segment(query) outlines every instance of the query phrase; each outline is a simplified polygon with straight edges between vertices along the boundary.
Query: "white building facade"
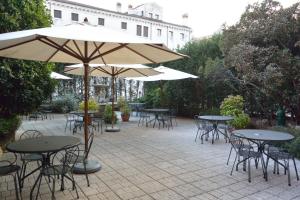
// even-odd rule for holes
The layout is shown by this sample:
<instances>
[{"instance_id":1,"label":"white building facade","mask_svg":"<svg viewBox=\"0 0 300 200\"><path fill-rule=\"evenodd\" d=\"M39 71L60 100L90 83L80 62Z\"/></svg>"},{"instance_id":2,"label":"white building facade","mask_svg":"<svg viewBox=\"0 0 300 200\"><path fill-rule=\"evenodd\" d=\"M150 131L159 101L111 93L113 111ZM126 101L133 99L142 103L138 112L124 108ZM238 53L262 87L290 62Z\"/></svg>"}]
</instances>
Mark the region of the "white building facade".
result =
<instances>
[{"instance_id":1,"label":"white building facade","mask_svg":"<svg viewBox=\"0 0 300 200\"><path fill-rule=\"evenodd\" d=\"M122 7L121 3L117 3L115 11L108 10L92 6L65 0L46 0L46 6L51 14L54 26L60 26L73 23L71 22L83 22L86 17L91 25L104 26L107 28L125 32L131 35L135 35L137 37L142 37L151 41L156 42L163 43L171 49L178 49L191 40L192 29L188 26L175 24L163 21L163 9L155 3L149 3L140 5L136 7L129 5L126 12L122 12ZM187 19L186 13L183 18Z\"/></svg>"}]
</instances>

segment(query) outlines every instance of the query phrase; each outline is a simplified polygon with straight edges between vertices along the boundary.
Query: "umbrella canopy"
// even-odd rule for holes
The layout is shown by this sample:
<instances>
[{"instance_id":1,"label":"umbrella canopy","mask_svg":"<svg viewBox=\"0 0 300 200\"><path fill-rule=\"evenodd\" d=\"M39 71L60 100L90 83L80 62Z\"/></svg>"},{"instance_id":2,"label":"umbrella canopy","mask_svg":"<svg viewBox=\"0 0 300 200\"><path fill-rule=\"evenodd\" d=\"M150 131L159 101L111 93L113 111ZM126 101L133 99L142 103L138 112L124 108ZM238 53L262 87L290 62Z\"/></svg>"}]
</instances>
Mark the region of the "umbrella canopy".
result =
<instances>
[{"instance_id":1,"label":"umbrella canopy","mask_svg":"<svg viewBox=\"0 0 300 200\"><path fill-rule=\"evenodd\" d=\"M61 74L55 72L51 72L50 77L53 79L67 80L72 79L72 78L65 76Z\"/></svg>"},{"instance_id":2,"label":"umbrella canopy","mask_svg":"<svg viewBox=\"0 0 300 200\"><path fill-rule=\"evenodd\" d=\"M131 64L133 65L127 64L122 65L120 64L90 64L89 67L89 72L88 72L90 76L111 77L120 78L129 77L140 77L151 76L161 74L161 72L157 71L150 67L144 65L138 64ZM84 68L83 64L74 64L76 65L72 65L65 67L64 72L68 74L79 75L84 75Z\"/></svg>"},{"instance_id":3,"label":"umbrella canopy","mask_svg":"<svg viewBox=\"0 0 300 200\"><path fill-rule=\"evenodd\" d=\"M89 63L113 63L132 64L159 63L179 59L185 56L172 51L162 44L151 43L143 39L134 38L122 32L117 32L109 30L104 27L97 27L91 26L86 23L77 23L71 25L56 27L50 27L0 34L0 56L12 58L51 62L74 63L84 63L84 112L85 119L88 119L88 81ZM85 146L85 150L88 151L88 121L86 120L84 122Z\"/></svg>"},{"instance_id":4,"label":"umbrella canopy","mask_svg":"<svg viewBox=\"0 0 300 200\"><path fill-rule=\"evenodd\" d=\"M157 71L162 73L160 74L148 77L131 78L127 78L130 79L140 81L152 81L169 80L174 80L190 78L198 78L197 76L190 74L177 70L162 66L158 66L160 67L153 68Z\"/></svg>"},{"instance_id":5,"label":"umbrella canopy","mask_svg":"<svg viewBox=\"0 0 300 200\"><path fill-rule=\"evenodd\" d=\"M109 64L113 63L124 64L136 64L157 63L169 61L181 58L185 55L183 55L172 51L162 44L152 43L145 39L133 37L131 35L120 32L110 30L104 27L96 27L85 24L76 23L71 25L56 27L51 27L36 29L0 34L0 56L20 59L52 62L71 63L100 63Z\"/></svg>"}]
</instances>

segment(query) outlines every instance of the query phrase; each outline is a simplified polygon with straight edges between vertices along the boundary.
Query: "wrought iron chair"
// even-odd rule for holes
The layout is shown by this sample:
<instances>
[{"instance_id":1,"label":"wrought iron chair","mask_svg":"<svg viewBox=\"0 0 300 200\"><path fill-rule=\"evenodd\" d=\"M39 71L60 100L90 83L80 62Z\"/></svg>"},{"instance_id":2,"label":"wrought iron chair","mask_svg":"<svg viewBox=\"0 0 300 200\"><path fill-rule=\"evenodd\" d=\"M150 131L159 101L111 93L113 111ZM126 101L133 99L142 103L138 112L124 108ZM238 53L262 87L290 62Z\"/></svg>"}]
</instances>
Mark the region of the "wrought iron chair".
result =
<instances>
[{"instance_id":1,"label":"wrought iron chair","mask_svg":"<svg viewBox=\"0 0 300 200\"><path fill-rule=\"evenodd\" d=\"M0 176L12 176L14 181L16 197L17 200L22 199L21 192L21 187L19 179L20 179L19 172L21 168L20 166L16 164L17 157L16 154L10 153L3 153L0 157Z\"/></svg>"},{"instance_id":2,"label":"wrought iron chair","mask_svg":"<svg viewBox=\"0 0 300 200\"><path fill-rule=\"evenodd\" d=\"M43 158L41 154L20 154L22 163L21 170L21 176L20 174L21 180L21 187L23 187L24 179L34 172L35 172L35 170L27 174L26 173L26 168L28 163L33 162L37 162L38 166L41 164L38 162L41 162ZM25 139L42 137L43 135L40 131L36 130L27 130L21 134L20 139L21 140Z\"/></svg>"},{"instance_id":3,"label":"wrought iron chair","mask_svg":"<svg viewBox=\"0 0 300 200\"><path fill-rule=\"evenodd\" d=\"M170 109L169 115L172 128L173 126L173 122L174 120L176 127L178 125L177 120L177 115L176 117L177 112L176 109Z\"/></svg>"},{"instance_id":4,"label":"wrought iron chair","mask_svg":"<svg viewBox=\"0 0 300 200\"><path fill-rule=\"evenodd\" d=\"M103 132L103 125L104 121L103 117L103 113L99 112L95 113L94 113L92 117L92 126L94 126L96 130L97 127L98 129L98 133L101 127L101 135Z\"/></svg>"},{"instance_id":5,"label":"wrought iron chair","mask_svg":"<svg viewBox=\"0 0 300 200\"><path fill-rule=\"evenodd\" d=\"M169 113L165 113L163 114L159 114L157 118L158 124L158 126L159 130L162 123L163 128L166 126L168 129L168 131L171 126L173 128L171 120L171 116L170 118Z\"/></svg>"},{"instance_id":6,"label":"wrought iron chair","mask_svg":"<svg viewBox=\"0 0 300 200\"><path fill-rule=\"evenodd\" d=\"M63 191L64 189L64 180L67 179L71 181L72 183L72 189L76 191L77 198L79 198L75 180L72 172L75 164L77 161L79 154L79 150L78 146L73 147L67 146L59 152L55 153L52 157L52 161L50 165L42 169L41 173L41 177L42 176L48 177L50 184L50 177L52 180L52 189L50 189L52 193L52 199L56 199L54 194L55 190L55 185L56 177L61 177L61 186L60 190ZM38 193L41 184L40 180L38 188ZM56 161L61 161L57 163L56 162Z\"/></svg>"},{"instance_id":7,"label":"wrought iron chair","mask_svg":"<svg viewBox=\"0 0 300 200\"><path fill-rule=\"evenodd\" d=\"M284 174L286 175L287 172L288 176L288 185L291 186L290 168L289 161L292 160L294 165L297 181L299 181L299 177L295 160L294 156L287 152L286 150L272 146L270 146L267 148L267 152L266 169L268 166L269 160L270 158L274 160L274 164L273 173L275 174L276 170L278 175L279 173L279 165L281 165L284 169ZM283 161L283 163L281 162L279 161Z\"/></svg>"},{"instance_id":8,"label":"wrought iron chair","mask_svg":"<svg viewBox=\"0 0 300 200\"><path fill-rule=\"evenodd\" d=\"M244 144L243 140L239 139L237 144L236 147L237 147L236 152L237 152L236 155L232 168L230 175L232 175L234 167L236 168L236 171L238 171L238 165L242 163L244 164L243 170L246 171L246 164L248 164L248 182L251 182L251 159L254 159L255 161L255 167L258 168L258 164L259 160L261 160L262 168L264 176L266 175L265 170L265 165L263 157L262 152L258 151L255 150L257 150L254 146L253 147L249 141L248 140L248 144ZM244 159L240 160L236 163L238 156L239 158L241 157Z\"/></svg>"},{"instance_id":9,"label":"wrought iron chair","mask_svg":"<svg viewBox=\"0 0 300 200\"><path fill-rule=\"evenodd\" d=\"M69 128L71 132L72 122L74 124L77 118L78 117L73 114L72 114L68 113L70 114L65 114L66 122L65 129L65 133L68 126L69 124Z\"/></svg>"},{"instance_id":10,"label":"wrought iron chair","mask_svg":"<svg viewBox=\"0 0 300 200\"><path fill-rule=\"evenodd\" d=\"M139 127L140 123L144 124L143 123L145 122L147 127L148 125L148 120L150 120L150 116L151 117L149 113L144 110L141 110L140 112L140 116L138 124Z\"/></svg>"},{"instance_id":11,"label":"wrought iron chair","mask_svg":"<svg viewBox=\"0 0 300 200\"><path fill-rule=\"evenodd\" d=\"M201 136L201 140L202 138L205 134L207 134L207 138L208 138L208 134L207 133L212 129L212 125L211 124L207 124L207 122L203 120L202 121L199 117L199 115L195 115L194 117L194 121L196 125L197 129L197 132L195 138L195 143L197 139L197 138ZM199 133L202 132L202 134Z\"/></svg>"}]
</instances>

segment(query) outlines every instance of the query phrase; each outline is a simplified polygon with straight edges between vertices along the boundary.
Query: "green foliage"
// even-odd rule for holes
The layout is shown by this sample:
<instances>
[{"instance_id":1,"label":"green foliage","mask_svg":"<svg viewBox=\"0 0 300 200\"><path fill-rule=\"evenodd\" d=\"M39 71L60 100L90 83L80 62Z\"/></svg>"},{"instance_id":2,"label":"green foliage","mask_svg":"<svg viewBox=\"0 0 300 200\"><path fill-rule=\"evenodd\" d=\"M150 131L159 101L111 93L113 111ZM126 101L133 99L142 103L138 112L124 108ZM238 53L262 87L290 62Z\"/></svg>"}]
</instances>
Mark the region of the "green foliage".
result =
<instances>
[{"instance_id":1,"label":"green foliage","mask_svg":"<svg viewBox=\"0 0 300 200\"><path fill-rule=\"evenodd\" d=\"M220 109L220 113L223 115L231 116L235 118L233 120L229 122L232 126L238 129L243 128L245 128L250 122L250 117L246 114L245 114L243 110L244 104L244 100L242 96L238 95L234 96L230 95L226 98L225 98L221 104Z\"/></svg>"},{"instance_id":2,"label":"green foliage","mask_svg":"<svg viewBox=\"0 0 300 200\"><path fill-rule=\"evenodd\" d=\"M142 102L146 104L146 107L154 108L156 107L160 107L161 105L161 90L160 88L157 88L153 89L148 89L144 97L140 99L140 102ZM146 84L147 86L147 83Z\"/></svg>"},{"instance_id":3,"label":"green foliage","mask_svg":"<svg viewBox=\"0 0 300 200\"><path fill-rule=\"evenodd\" d=\"M300 31L299 8L299 2L288 8L283 8L278 2L271 0L265 0L260 3L256 3L249 5L239 21L235 26L224 27L224 33L223 48L225 59L225 64L228 68L232 68L235 73L234 77L241 87L239 89L241 94L245 97L247 110L252 113L257 113L265 117L272 112L276 111L278 105L284 106L294 114L300 124L300 96L299 98L300 84L299 80L300 74L300 57L300 47L294 44L300 39Z\"/></svg>"},{"instance_id":4,"label":"green foliage","mask_svg":"<svg viewBox=\"0 0 300 200\"><path fill-rule=\"evenodd\" d=\"M43 101L49 97L54 89L54 81L50 79L51 68L53 68L53 64L49 64L37 62L0 58L0 116L11 116L17 114L27 113L37 109L37 108ZM44 1L42 0L31 1L27 0L22 1L16 0L0 1L0 33L2 33L27 29L45 27L51 25L51 17L45 9Z\"/></svg>"},{"instance_id":5,"label":"green foliage","mask_svg":"<svg viewBox=\"0 0 300 200\"><path fill-rule=\"evenodd\" d=\"M95 111L99 109L99 106L97 102L93 99L89 99L88 102L88 110ZM79 108L80 110L84 110L84 101L82 101L81 103L80 101Z\"/></svg>"},{"instance_id":6,"label":"green foliage","mask_svg":"<svg viewBox=\"0 0 300 200\"><path fill-rule=\"evenodd\" d=\"M52 101L51 105L53 112L62 113L64 113L76 110L78 109L78 100L75 96L71 94L66 94L68 95L61 96L58 98Z\"/></svg>"},{"instance_id":7,"label":"green foliage","mask_svg":"<svg viewBox=\"0 0 300 200\"><path fill-rule=\"evenodd\" d=\"M4 118L0 118L0 135L13 133L14 131L18 129L18 128L21 124L21 118L16 115L14 116Z\"/></svg>"},{"instance_id":8,"label":"green foliage","mask_svg":"<svg viewBox=\"0 0 300 200\"><path fill-rule=\"evenodd\" d=\"M228 95L237 93L235 90L235 83L232 79L232 73L224 67L222 51L221 52L222 38L222 34L216 34L211 37L192 41L185 45L179 52L188 55L190 59L183 59L163 64L167 67L193 74L198 76L198 79L188 79L158 82L154 83L146 83L145 92L146 95L145 102L148 107L158 107L160 104L166 107L178 108L178 114L182 115L191 116L214 108L219 107L221 101Z\"/></svg>"},{"instance_id":9,"label":"green foliage","mask_svg":"<svg viewBox=\"0 0 300 200\"><path fill-rule=\"evenodd\" d=\"M104 113L103 115L105 123L110 124L112 123L112 116L114 116L114 123L116 123L118 119L115 112L112 112L112 106L107 104L105 107Z\"/></svg>"},{"instance_id":10,"label":"green foliage","mask_svg":"<svg viewBox=\"0 0 300 200\"><path fill-rule=\"evenodd\" d=\"M272 130L278 131L287 132L291 134L295 137L292 141L286 142L279 142L273 144L276 146L281 147L288 150L288 152L292 154L299 159L300 159L300 130L298 129L288 127L276 126L278 127L273 127Z\"/></svg>"},{"instance_id":11,"label":"green foliage","mask_svg":"<svg viewBox=\"0 0 300 200\"><path fill-rule=\"evenodd\" d=\"M118 105L120 109L122 115L130 115L131 110L129 106L124 97L120 96L122 97L119 97L118 101Z\"/></svg>"}]
</instances>

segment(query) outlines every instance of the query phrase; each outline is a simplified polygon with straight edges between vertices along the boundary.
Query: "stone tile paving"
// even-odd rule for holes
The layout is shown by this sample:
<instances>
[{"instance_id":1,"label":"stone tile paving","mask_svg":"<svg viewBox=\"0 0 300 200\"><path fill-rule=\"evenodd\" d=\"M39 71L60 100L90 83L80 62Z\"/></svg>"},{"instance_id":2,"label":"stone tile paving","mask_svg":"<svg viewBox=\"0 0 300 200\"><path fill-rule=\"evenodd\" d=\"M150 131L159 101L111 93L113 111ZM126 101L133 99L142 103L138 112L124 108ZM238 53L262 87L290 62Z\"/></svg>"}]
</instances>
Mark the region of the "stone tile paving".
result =
<instances>
[{"instance_id":1,"label":"stone tile paving","mask_svg":"<svg viewBox=\"0 0 300 200\"><path fill-rule=\"evenodd\" d=\"M218 199L231 200L238 199L242 200L269 199L275 200L300 199L300 181L296 180L293 168L291 168L292 186L288 186L287 178L282 169L280 175L272 174L273 162L269 168L269 182L263 180L261 166L257 169L252 165L252 182L248 184L247 175L241 168L230 176L230 172L233 161L233 157L228 166L226 164L228 154L231 146L221 138L213 145L209 142L200 143L200 141L194 142L196 129L192 119L178 119L178 125L168 131L166 127L162 129L142 126L137 126L138 118L132 117L130 122L120 124L121 132L117 133L110 133L96 134L90 157L101 161L102 165L101 171L90 175L91 186L87 187L86 178L81 175L75 175L80 199L103 200L175 200L185 199L194 200L213 200ZM68 128L64 133L65 120L63 115L55 115L54 119L31 121L24 120L17 134L19 134L28 129L38 129L46 135L72 135ZM0 199L15 199L13 182L10 177L0 177ZM55 195L57 199L76 199L76 192L71 190L71 184L66 182L66 191L60 191L57 183ZM29 193L37 174L26 179L22 193L23 199L29 199ZM50 191L47 183L43 179L39 198L45 200L51 198ZM82 138L82 133L76 133L75 136ZM34 168L36 164L31 164L29 168ZM296 162L300 168L300 161Z\"/></svg>"}]
</instances>

